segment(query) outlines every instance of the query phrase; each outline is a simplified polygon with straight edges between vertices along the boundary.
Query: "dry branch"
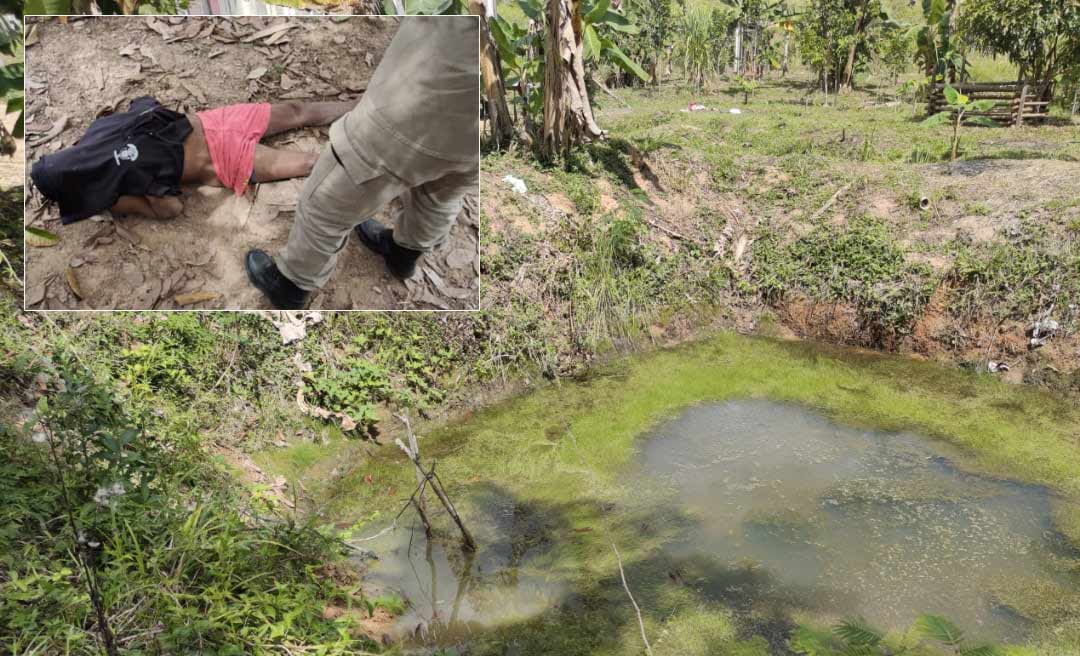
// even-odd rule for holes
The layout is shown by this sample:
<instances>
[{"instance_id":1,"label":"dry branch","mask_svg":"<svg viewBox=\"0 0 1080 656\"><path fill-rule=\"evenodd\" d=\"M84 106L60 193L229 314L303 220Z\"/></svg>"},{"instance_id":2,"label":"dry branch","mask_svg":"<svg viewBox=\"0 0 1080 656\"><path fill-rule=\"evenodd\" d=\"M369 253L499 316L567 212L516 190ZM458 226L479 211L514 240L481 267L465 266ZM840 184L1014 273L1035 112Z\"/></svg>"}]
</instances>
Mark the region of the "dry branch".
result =
<instances>
[{"instance_id":1,"label":"dry branch","mask_svg":"<svg viewBox=\"0 0 1080 656\"><path fill-rule=\"evenodd\" d=\"M613 541L611 545L616 557L623 586L635 610L647 656L652 656L651 646L648 640L646 633L642 615L640 609L633 596L630 590L627 582L620 555Z\"/></svg>"}]
</instances>

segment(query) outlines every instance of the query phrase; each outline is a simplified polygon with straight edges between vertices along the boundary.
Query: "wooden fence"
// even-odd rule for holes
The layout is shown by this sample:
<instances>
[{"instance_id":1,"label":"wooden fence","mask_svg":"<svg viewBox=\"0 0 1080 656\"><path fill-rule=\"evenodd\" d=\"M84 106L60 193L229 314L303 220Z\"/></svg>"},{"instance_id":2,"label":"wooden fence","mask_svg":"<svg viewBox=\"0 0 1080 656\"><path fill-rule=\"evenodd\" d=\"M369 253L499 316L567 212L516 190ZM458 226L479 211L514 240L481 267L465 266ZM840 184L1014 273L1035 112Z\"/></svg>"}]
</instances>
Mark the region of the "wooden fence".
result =
<instances>
[{"instance_id":1,"label":"wooden fence","mask_svg":"<svg viewBox=\"0 0 1080 656\"><path fill-rule=\"evenodd\" d=\"M1024 82L984 83L955 83L950 86L968 96L970 101L981 100L994 100L997 104L987 112L966 112L967 116L987 116L1000 124L1009 126L1041 121L1047 117L1050 101L1038 89ZM933 115L948 108L944 96L944 83L935 83L931 89L928 104L928 115Z\"/></svg>"}]
</instances>

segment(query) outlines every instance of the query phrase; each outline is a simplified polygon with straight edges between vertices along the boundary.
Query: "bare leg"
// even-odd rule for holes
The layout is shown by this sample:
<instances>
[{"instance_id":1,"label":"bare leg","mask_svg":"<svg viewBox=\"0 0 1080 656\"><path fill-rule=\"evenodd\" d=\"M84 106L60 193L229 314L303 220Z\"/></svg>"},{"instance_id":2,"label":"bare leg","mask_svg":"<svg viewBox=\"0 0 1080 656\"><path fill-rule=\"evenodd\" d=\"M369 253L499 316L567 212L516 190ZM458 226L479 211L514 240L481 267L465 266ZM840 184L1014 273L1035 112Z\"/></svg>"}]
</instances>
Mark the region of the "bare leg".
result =
<instances>
[{"instance_id":1,"label":"bare leg","mask_svg":"<svg viewBox=\"0 0 1080 656\"><path fill-rule=\"evenodd\" d=\"M259 183L295 178L307 177L311 171L319 157L319 153L289 150L281 150L258 144L255 149L254 166L254 179Z\"/></svg>"},{"instance_id":2,"label":"bare leg","mask_svg":"<svg viewBox=\"0 0 1080 656\"><path fill-rule=\"evenodd\" d=\"M165 197L147 196L121 196L110 209L113 213L118 215L133 214L155 219L169 219L177 216L183 211L183 203L178 197L170 196Z\"/></svg>"},{"instance_id":3,"label":"bare leg","mask_svg":"<svg viewBox=\"0 0 1080 656\"><path fill-rule=\"evenodd\" d=\"M360 99L349 101L317 102L304 102L292 101L272 104L270 118L265 137L301 127L327 125L331 123L355 107Z\"/></svg>"}]
</instances>

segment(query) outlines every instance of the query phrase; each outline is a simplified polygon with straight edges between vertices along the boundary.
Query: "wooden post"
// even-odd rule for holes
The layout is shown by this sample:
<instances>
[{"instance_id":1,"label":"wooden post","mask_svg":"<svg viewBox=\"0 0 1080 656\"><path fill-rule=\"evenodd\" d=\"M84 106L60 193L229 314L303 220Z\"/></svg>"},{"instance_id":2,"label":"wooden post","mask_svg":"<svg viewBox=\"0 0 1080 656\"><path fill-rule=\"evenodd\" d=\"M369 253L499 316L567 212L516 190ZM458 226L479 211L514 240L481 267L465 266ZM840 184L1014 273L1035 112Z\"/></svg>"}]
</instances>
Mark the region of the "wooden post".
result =
<instances>
[{"instance_id":1,"label":"wooden post","mask_svg":"<svg viewBox=\"0 0 1080 656\"><path fill-rule=\"evenodd\" d=\"M1029 89L1028 83L1024 82L1021 88L1018 108L1015 116L1014 125L1023 127L1024 119L1025 107Z\"/></svg>"}]
</instances>

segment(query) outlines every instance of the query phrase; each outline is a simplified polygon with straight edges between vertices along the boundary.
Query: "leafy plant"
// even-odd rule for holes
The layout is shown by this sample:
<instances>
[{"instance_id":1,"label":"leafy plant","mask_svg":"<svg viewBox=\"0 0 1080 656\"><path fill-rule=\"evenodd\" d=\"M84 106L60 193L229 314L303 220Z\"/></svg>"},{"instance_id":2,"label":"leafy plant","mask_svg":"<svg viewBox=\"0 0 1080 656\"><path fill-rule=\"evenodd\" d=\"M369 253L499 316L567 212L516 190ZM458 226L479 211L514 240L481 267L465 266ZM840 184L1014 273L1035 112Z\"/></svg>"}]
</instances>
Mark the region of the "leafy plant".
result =
<instances>
[{"instance_id":1,"label":"leafy plant","mask_svg":"<svg viewBox=\"0 0 1080 656\"><path fill-rule=\"evenodd\" d=\"M951 79L962 75L966 62L964 56L955 43L953 33L953 15L957 10L957 0L923 0L922 7L924 24L915 32L916 60L923 65L924 74L933 81Z\"/></svg>"},{"instance_id":2,"label":"leafy plant","mask_svg":"<svg viewBox=\"0 0 1080 656\"><path fill-rule=\"evenodd\" d=\"M13 33L5 31L1 34L3 40L0 44L0 52L20 60L0 67L0 98L6 98L6 110L8 114L17 113L18 117L11 133L14 138L22 138L24 134L24 66L22 60L23 37L20 30ZM14 153L13 143L6 149ZM5 132L4 128L0 127Z\"/></svg>"},{"instance_id":3,"label":"leafy plant","mask_svg":"<svg viewBox=\"0 0 1080 656\"><path fill-rule=\"evenodd\" d=\"M833 626L831 632L818 631L806 626L798 627L788 644L794 652L807 656L901 656L917 651L917 647L925 641L938 643L957 656L997 656L1001 653L996 647L988 645L973 646L968 644L961 630L949 620L937 615L923 614L915 622L911 635L915 638L912 643L887 644L883 633L870 625L861 617L847 618Z\"/></svg>"},{"instance_id":4,"label":"leafy plant","mask_svg":"<svg viewBox=\"0 0 1080 656\"><path fill-rule=\"evenodd\" d=\"M945 85L944 92L947 109L931 116L922 122L923 126L930 127L945 124L950 124L952 128L951 147L951 159L955 160L958 155L960 136L959 132L961 125L966 120L970 124L996 128L999 124L988 116L982 115L969 116L970 112L989 112L997 103L993 100L977 100L973 101L966 95L959 92L950 85Z\"/></svg>"},{"instance_id":5,"label":"leafy plant","mask_svg":"<svg viewBox=\"0 0 1080 656\"><path fill-rule=\"evenodd\" d=\"M758 84L755 80L747 78L741 75L737 75L733 80L730 89L733 94L743 94L743 105L748 104L750 95L757 89Z\"/></svg>"}]
</instances>

